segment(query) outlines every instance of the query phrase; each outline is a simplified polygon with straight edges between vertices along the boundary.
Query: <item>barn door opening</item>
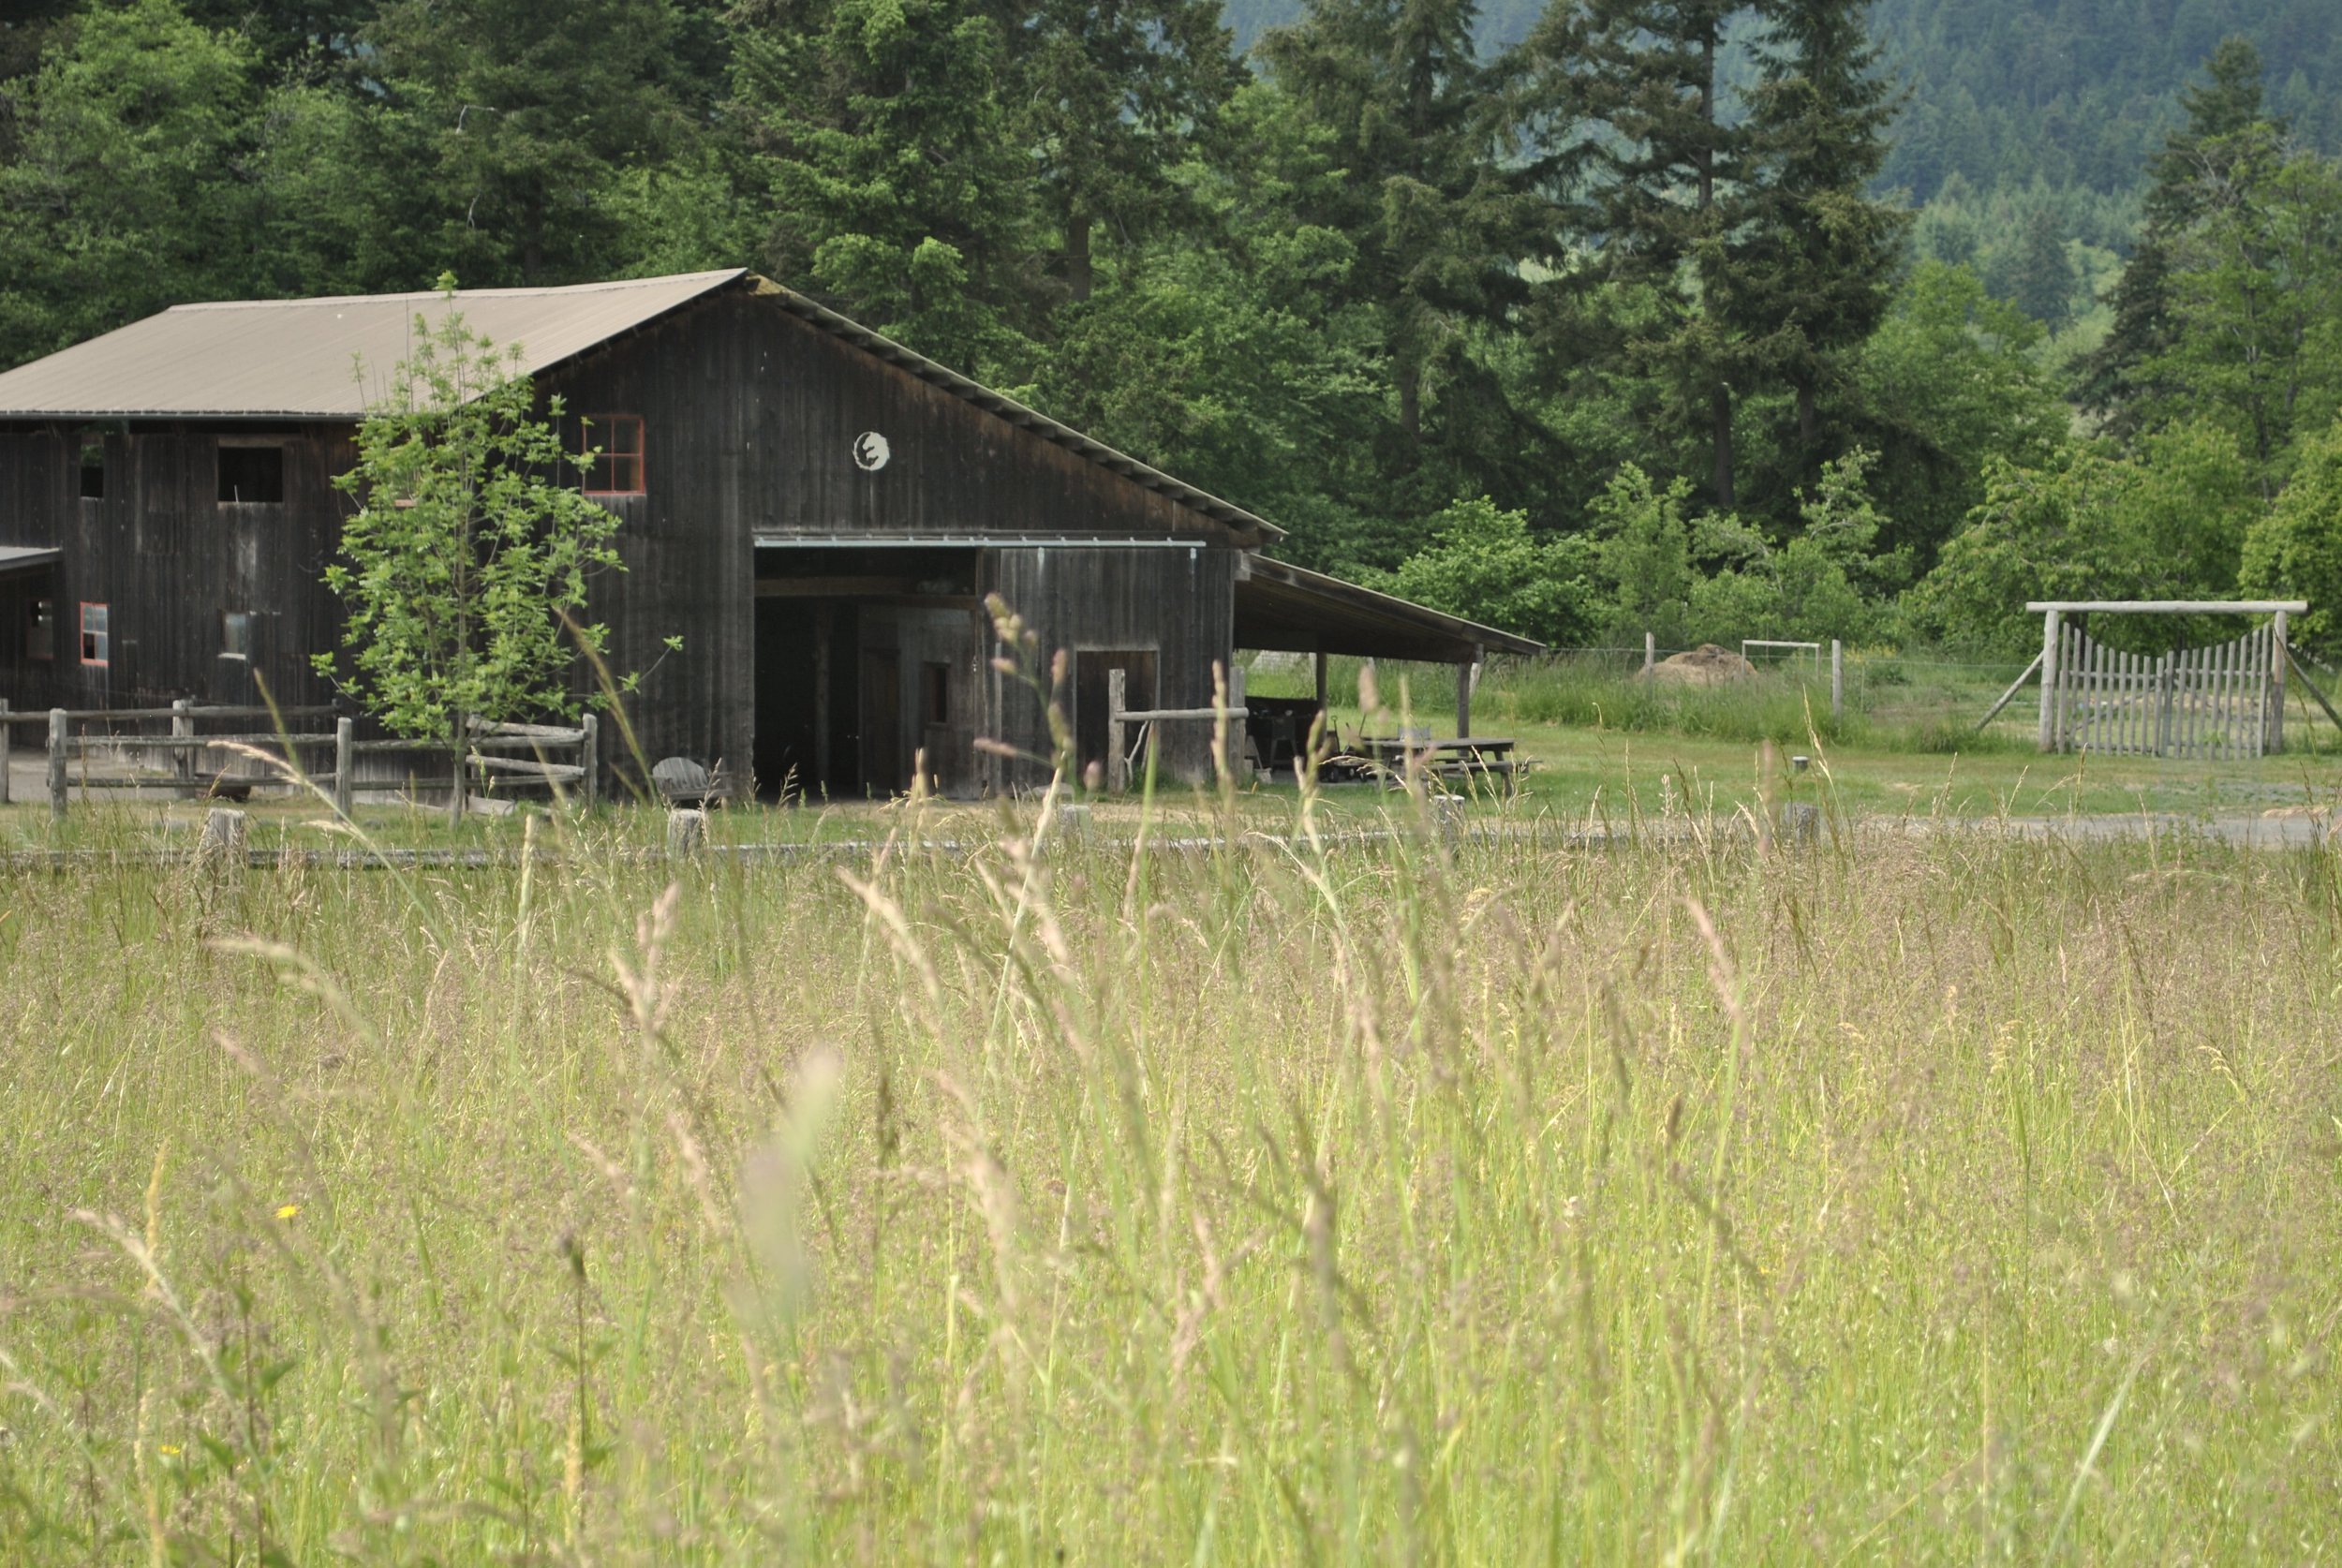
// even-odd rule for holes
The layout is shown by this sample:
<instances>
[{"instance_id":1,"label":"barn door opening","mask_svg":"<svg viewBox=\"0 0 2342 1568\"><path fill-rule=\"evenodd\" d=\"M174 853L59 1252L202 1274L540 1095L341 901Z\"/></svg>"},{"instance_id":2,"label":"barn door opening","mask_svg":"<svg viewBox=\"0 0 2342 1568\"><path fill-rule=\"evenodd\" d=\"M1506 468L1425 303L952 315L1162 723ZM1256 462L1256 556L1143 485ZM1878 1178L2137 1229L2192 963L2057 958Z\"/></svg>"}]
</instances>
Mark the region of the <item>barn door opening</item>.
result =
<instances>
[{"instance_id":1,"label":"barn door opening","mask_svg":"<svg viewBox=\"0 0 2342 1568\"><path fill-rule=\"evenodd\" d=\"M859 673L856 655L860 621L854 604L760 598L756 603L756 721L754 764L760 797L819 800L835 793L860 794L860 773L855 743Z\"/></svg>"},{"instance_id":2,"label":"barn door opening","mask_svg":"<svg viewBox=\"0 0 2342 1568\"><path fill-rule=\"evenodd\" d=\"M1156 706L1156 652L1149 650L1080 650L1075 657L1074 726L1078 766L1084 775L1094 762L1104 769L1107 748L1108 694L1107 672L1119 668L1125 674L1125 709L1143 710ZM1127 744L1135 745L1138 738L1134 730L1127 735Z\"/></svg>"},{"instance_id":3,"label":"barn door opening","mask_svg":"<svg viewBox=\"0 0 2342 1568\"><path fill-rule=\"evenodd\" d=\"M862 652L861 732L862 782L872 795L888 796L910 788L908 760L902 741L901 654L896 648L865 648Z\"/></svg>"}]
</instances>

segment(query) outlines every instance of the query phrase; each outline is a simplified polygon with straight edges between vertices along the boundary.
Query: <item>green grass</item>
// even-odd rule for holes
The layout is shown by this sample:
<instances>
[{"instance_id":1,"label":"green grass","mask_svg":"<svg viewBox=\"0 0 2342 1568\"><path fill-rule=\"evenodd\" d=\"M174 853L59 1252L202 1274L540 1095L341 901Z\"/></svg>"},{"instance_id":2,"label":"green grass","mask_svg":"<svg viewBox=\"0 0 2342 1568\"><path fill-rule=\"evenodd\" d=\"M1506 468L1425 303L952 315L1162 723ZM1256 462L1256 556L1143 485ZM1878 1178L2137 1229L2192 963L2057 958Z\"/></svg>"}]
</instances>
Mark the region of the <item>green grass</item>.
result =
<instances>
[{"instance_id":1,"label":"green grass","mask_svg":"<svg viewBox=\"0 0 2342 1568\"><path fill-rule=\"evenodd\" d=\"M2342 1104L2332 968L2342 895L2334 853L2247 856L2185 843L2089 849L1883 835L1768 855L1709 823L1592 853L1537 840L1447 845L1404 800L1395 843L1321 854L1252 839L1197 854L1028 853L1008 822L976 857L900 851L859 870L709 862L669 873L596 855L615 822L586 823L567 864L422 875L99 868L0 883L0 993L10 1122L0 1154L0 1559L12 1562L991 1561L2318 1561L2342 1546L2335 1280L2342 1277Z\"/></svg>"}]
</instances>

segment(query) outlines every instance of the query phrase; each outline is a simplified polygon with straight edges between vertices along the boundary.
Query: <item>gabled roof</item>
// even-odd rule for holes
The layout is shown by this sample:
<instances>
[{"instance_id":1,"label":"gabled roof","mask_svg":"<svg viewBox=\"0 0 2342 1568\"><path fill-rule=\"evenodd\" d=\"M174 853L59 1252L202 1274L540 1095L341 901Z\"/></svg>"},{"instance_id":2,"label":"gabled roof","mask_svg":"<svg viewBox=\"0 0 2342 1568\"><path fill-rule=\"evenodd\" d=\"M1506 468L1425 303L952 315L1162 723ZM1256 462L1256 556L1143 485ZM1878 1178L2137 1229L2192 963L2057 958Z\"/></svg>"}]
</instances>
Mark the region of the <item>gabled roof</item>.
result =
<instances>
[{"instance_id":1,"label":"gabled roof","mask_svg":"<svg viewBox=\"0 0 2342 1568\"><path fill-rule=\"evenodd\" d=\"M448 307L446 295L429 291L298 300L185 303L0 375L0 419L200 418L245 420L357 419L382 398L393 371L412 352L416 317L435 323ZM459 290L452 298L469 327L500 346L519 345L521 371L533 376L746 275L732 270L565 287Z\"/></svg>"},{"instance_id":2,"label":"gabled roof","mask_svg":"<svg viewBox=\"0 0 2342 1568\"><path fill-rule=\"evenodd\" d=\"M383 398L394 369L413 349L417 316L435 324L448 307L446 295L426 291L295 300L183 304L0 375L0 420L200 419L247 421L356 420ZM1220 523L1273 541L1283 533L1257 516L1128 456L779 285L737 268L669 276L561 287L456 290L452 299L470 328L500 346L520 346L522 373L534 376L716 291L747 279L757 296L898 368Z\"/></svg>"},{"instance_id":3,"label":"gabled roof","mask_svg":"<svg viewBox=\"0 0 2342 1568\"><path fill-rule=\"evenodd\" d=\"M1285 538L1283 531L1256 515L1167 475L899 344L806 297L760 276L753 281L757 295L773 299L784 309L872 354L1030 431L1223 524L1256 532L1266 541Z\"/></svg>"}]
</instances>

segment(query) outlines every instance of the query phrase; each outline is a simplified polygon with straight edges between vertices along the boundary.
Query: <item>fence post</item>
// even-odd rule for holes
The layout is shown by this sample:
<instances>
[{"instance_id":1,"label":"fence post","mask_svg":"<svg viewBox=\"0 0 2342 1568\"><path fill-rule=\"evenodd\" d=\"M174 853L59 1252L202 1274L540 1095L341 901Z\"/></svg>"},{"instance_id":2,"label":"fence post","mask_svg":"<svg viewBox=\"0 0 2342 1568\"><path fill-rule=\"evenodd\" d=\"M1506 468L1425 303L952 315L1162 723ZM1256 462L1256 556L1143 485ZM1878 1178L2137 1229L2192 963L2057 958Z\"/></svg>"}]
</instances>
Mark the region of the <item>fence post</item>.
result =
<instances>
[{"instance_id":1,"label":"fence post","mask_svg":"<svg viewBox=\"0 0 2342 1568\"><path fill-rule=\"evenodd\" d=\"M2058 659L2058 642L2061 626L2061 612L2053 609L2045 612L2043 648L2041 658L2041 694L2038 748L2044 753L2057 749L2060 738L2057 733L2056 708L2061 673Z\"/></svg>"},{"instance_id":2,"label":"fence post","mask_svg":"<svg viewBox=\"0 0 2342 1568\"><path fill-rule=\"evenodd\" d=\"M0 698L0 806L9 804L12 798L9 774L11 760L13 725L6 718L11 711L9 701Z\"/></svg>"},{"instance_id":3,"label":"fence post","mask_svg":"<svg viewBox=\"0 0 2342 1568\"><path fill-rule=\"evenodd\" d=\"M334 805L336 814L344 820L350 818L354 785L354 721L348 717L339 717L335 722Z\"/></svg>"},{"instance_id":4,"label":"fence post","mask_svg":"<svg viewBox=\"0 0 2342 1568\"><path fill-rule=\"evenodd\" d=\"M248 859L248 820L245 811L228 808L209 809L199 841L197 853L199 861L227 871L243 870Z\"/></svg>"},{"instance_id":5,"label":"fence post","mask_svg":"<svg viewBox=\"0 0 2342 1568\"><path fill-rule=\"evenodd\" d=\"M1642 668L1643 674L1649 676L1653 673L1655 666L1655 633L1646 629L1644 641L1644 658Z\"/></svg>"},{"instance_id":6,"label":"fence post","mask_svg":"<svg viewBox=\"0 0 2342 1568\"><path fill-rule=\"evenodd\" d=\"M172 701L170 732L174 741L191 738L194 732L191 711L193 704L191 698L180 698ZM196 770L196 758L194 747L173 746L172 773L183 781L192 780Z\"/></svg>"},{"instance_id":7,"label":"fence post","mask_svg":"<svg viewBox=\"0 0 2342 1568\"><path fill-rule=\"evenodd\" d=\"M584 808L589 811L595 806L597 799L599 762L599 732L598 716L588 712L581 717L580 765L579 796Z\"/></svg>"},{"instance_id":8,"label":"fence post","mask_svg":"<svg viewBox=\"0 0 2342 1568\"><path fill-rule=\"evenodd\" d=\"M2286 664L2291 658L2286 647L2286 611L2276 611L2276 619L2270 627L2270 729L2269 751L2284 751L2286 747Z\"/></svg>"},{"instance_id":9,"label":"fence post","mask_svg":"<svg viewBox=\"0 0 2342 1568\"><path fill-rule=\"evenodd\" d=\"M1122 717L1125 710L1127 690L1126 672L1118 666L1106 671L1106 693L1107 697L1105 785L1108 791L1117 794L1125 792L1128 783L1125 725Z\"/></svg>"},{"instance_id":10,"label":"fence post","mask_svg":"<svg viewBox=\"0 0 2342 1568\"><path fill-rule=\"evenodd\" d=\"M2155 753L2159 757L2168 755L2171 749L2173 711L2173 654L2167 653L2157 658L2156 669L2157 693L2157 717L2155 742Z\"/></svg>"},{"instance_id":11,"label":"fence post","mask_svg":"<svg viewBox=\"0 0 2342 1568\"><path fill-rule=\"evenodd\" d=\"M52 819L61 820L66 816L67 785L67 718L64 708L52 708L49 717L47 781Z\"/></svg>"},{"instance_id":12,"label":"fence post","mask_svg":"<svg viewBox=\"0 0 2342 1568\"><path fill-rule=\"evenodd\" d=\"M1247 766L1244 760L1248 744L1249 724L1247 718L1234 718L1232 730L1226 732L1227 764L1230 775L1236 775L1240 767ZM1228 707L1232 714L1247 710L1247 672L1244 666L1232 660L1228 682ZM1248 783L1253 776L1248 771L1240 776Z\"/></svg>"},{"instance_id":13,"label":"fence post","mask_svg":"<svg viewBox=\"0 0 2342 1568\"><path fill-rule=\"evenodd\" d=\"M1843 721L1844 684L1843 644L1841 640L1833 638L1831 646L1831 700L1833 723Z\"/></svg>"}]
</instances>

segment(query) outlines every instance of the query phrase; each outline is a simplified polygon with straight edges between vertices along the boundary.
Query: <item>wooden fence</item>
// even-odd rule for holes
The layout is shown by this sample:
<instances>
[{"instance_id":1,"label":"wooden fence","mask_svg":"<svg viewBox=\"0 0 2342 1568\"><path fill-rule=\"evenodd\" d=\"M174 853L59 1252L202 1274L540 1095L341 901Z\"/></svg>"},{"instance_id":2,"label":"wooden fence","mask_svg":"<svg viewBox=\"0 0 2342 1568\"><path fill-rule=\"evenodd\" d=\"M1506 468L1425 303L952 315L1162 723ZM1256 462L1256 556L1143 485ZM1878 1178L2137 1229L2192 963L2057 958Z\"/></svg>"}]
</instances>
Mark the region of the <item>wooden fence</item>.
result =
<instances>
[{"instance_id":1,"label":"wooden fence","mask_svg":"<svg viewBox=\"0 0 2342 1568\"><path fill-rule=\"evenodd\" d=\"M2285 646L2274 624L2257 629L2222 644L2153 656L2112 650L2071 625L2062 629L2053 715L2052 749L2217 761L2256 759L2283 749Z\"/></svg>"},{"instance_id":2,"label":"wooden fence","mask_svg":"<svg viewBox=\"0 0 2342 1568\"><path fill-rule=\"evenodd\" d=\"M246 794L254 785L277 781L297 770L310 784L330 790L337 812L348 816L362 754L398 753L450 756L454 747L398 738L357 739L353 718L331 707L199 706L184 701L165 708L14 712L0 699L0 806L10 802L15 728L45 728L45 791L53 817L64 817L72 790L157 790L187 794ZM583 805L593 806L597 792L598 719L586 713L574 727L469 722L458 759L464 772L485 782L570 787ZM257 776L232 776L206 765L205 752L230 747L230 757L277 767ZM278 727L203 732L204 724L256 725L262 721ZM300 763L330 750L331 771ZM298 730L294 726L331 718L332 729ZM451 778L451 790L459 804L463 790ZM111 771L92 771L92 761L110 765ZM560 753L573 753L574 762L554 761Z\"/></svg>"},{"instance_id":3,"label":"wooden fence","mask_svg":"<svg viewBox=\"0 0 2342 1568\"><path fill-rule=\"evenodd\" d=\"M2037 670L2040 677L2039 747L2044 751L2079 751L2222 761L2253 759L2282 750L2286 673L2294 666L2288 642L2289 617L2308 608L2300 600L2098 600L2030 602L2025 610L2045 615L2041 653L1991 710L1996 714ZM2154 655L2126 653L2095 641L2072 616L2102 614L2181 616L2269 616L2269 620L2221 644ZM2324 705L2325 700L2305 677L2303 685Z\"/></svg>"}]
</instances>

